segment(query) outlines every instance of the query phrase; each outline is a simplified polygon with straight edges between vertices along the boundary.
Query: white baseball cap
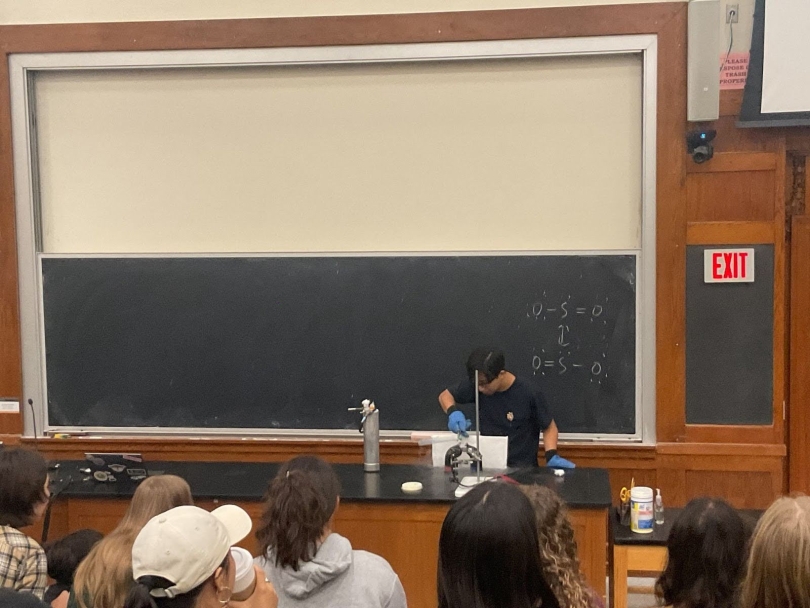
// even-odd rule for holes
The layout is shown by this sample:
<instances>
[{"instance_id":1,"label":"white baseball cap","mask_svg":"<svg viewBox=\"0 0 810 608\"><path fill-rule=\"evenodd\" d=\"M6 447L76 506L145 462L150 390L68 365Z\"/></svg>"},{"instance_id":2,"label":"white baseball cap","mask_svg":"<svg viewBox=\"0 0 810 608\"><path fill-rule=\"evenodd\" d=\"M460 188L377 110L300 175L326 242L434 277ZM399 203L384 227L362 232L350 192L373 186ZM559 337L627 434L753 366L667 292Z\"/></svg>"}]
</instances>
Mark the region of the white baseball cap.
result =
<instances>
[{"instance_id":1,"label":"white baseball cap","mask_svg":"<svg viewBox=\"0 0 810 608\"><path fill-rule=\"evenodd\" d=\"M133 545L132 552L133 577L135 581L144 576L159 576L174 584L166 589L156 588L149 591L152 596L172 598L186 593L196 588L212 575L228 555L230 548L248 535L253 527L250 517L240 506L224 505L210 512L195 506L179 506L154 517L142 528Z\"/></svg>"}]
</instances>

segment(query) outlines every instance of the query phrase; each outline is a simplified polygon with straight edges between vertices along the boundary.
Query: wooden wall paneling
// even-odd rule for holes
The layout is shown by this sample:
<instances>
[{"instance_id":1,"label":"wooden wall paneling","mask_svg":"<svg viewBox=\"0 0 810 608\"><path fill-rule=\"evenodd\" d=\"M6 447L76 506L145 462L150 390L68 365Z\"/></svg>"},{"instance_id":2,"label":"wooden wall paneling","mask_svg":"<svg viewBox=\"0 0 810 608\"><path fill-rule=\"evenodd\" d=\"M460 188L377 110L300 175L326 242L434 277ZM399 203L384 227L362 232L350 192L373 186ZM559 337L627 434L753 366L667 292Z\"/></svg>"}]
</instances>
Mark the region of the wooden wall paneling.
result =
<instances>
[{"instance_id":1,"label":"wooden wall paneling","mask_svg":"<svg viewBox=\"0 0 810 608\"><path fill-rule=\"evenodd\" d=\"M685 167L687 156L683 137L687 130L686 115L686 4L658 34L659 51L657 145L657 182L656 317L658 321L656 327L656 436L659 441L673 441L683 438L685 430L685 365L686 193L684 185Z\"/></svg>"},{"instance_id":2,"label":"wooden wall paneling","mask_svg":"<svg viewBox=\"0 0 810 608\"><path fill-rule=\"evenodd\" d=\"M717 136L713 142L716 155L727 153L756 152L776 152L778 148L778 138L783 136L784 131L780 129L754 129L737 127L737 116L722 116L710 126L717 131Z\"/></svg>"},{"instance_id":3,"label":"wooden wall paneling","mask_svg":"<svg viewBox=\"0 0 810 608\"><path fill-rule=\"evenodd\" d=\"M614 446L599 448L578 444L580 445L561 445L560 449L562 454L573 461L580 467L606 468L609 474L613 504L619 504L621 487L630 487L631 481L635 481L635 485L642 485L652 487L659 487L655 446Z\"/></svg>"},{"instance_id":4,"label":"wooden wall paneling","mask_svg":"<svg viewBox=\"0 0 810 608\"><path fill-rule=\"evenodd\" d=\"M788 351L788 280L787 226L786 221L789 190L787 188L788 170L787 166L788 156L784 137L779 137L774 196L776 204L774 222L775 235L774 246L774 302L773 317L774 321L773 380L773 442L785 444L787 440L786 432L787 388L788 377L787 370L789 364ZM786 478L785 474L786 470L783 461L783 485Z\"/></svg>"},{"instance_id":5,"label":"wooden wall paneling","mask_svg":"<svg viewBox=\"0 0 810 608\"><path fill-rule=\"evenodd\" d=\"M40 439L38 444L43 453L49 458L56 460L82 460L86 452L116 452L129 451L141 453L146 461L247 462L283 462L303 453L318 455L333 463L363 463L362 439L344 439L295 439L287 440L267 438L256 438L248 441L234 438L184 438L180 441L176 438L119 438L95 439L81 438L59 439ZM422 447L411 441L383 439L380 444L381 460L387 464L431 464L430 446ZM23 444L34 448L35 442L30 439L24 439Z\"/></svg>"},{"instance_id":6,"label":"wooden wall paneling","mask_svg":"<svg viewBox=\"0 0 810 608\"><path fill-rule=\"evenodd\" d=\"M713 160L701 165L691 165L687 170L687 213L688 217L687 240L690 244L735 244L774 243L774 365L773 426L755 426L686 425L685 436L688 442L744 442L753 443L770 442L779 443L784 441L785 357L785 310L785 186L787 155L782 137L770 136L764 139L772 152L730 152L717 154Z\"/></svg>"},{"instance_id":7,"label":"wooden wall paneling","mask_svg":"<svg viewBox=\"0 0 810 608\"><path fill-rule=\"evenodd\" d=\"M408 14L181 21L31 25L0 26L0 50L7 52L50 52L249 48L485 40L612 35L655 33L667 26L672 17L685 11L680 1L639 5L582 6L554 8ZM684 52L684 38L674 41Z\"/></svg>"},{"instance_id":8,"label":"wooden wall paneling","mask_svg":"<svg viewBox=\"0 0 810 608\"><path fill-rule=\"evenodd\" d=\"M785 446L768 444L756 445L740 444L736 445L706 444L699 445L661 444L658 448L658 474L666 504L680 507L693 498L706 495L723 497L738 508L765 508L777 497L784 493L783 463L785 454Z\"/></svg>"},{"instance_id":9,"label":"wooden wall paneling","mask_svg":"<svg viewBox=\"0 0 810 608\"><path fill-rule=\"evenodd\" d=\"M717 171L690 172L687 181L687 216L689 222L744 221L773 221L775 210L776 171L773 169L767 170Z\"/></svg>"},{"instance_id":10,"label":"wooden wall paneling","mask_svg":"<svg viewBox=\"0 0 810 608\"><path fill-rule=\"evenodd\" d=\"M8 65L5 55L0 53L0 123L0 398L20 399L22 382L20 340L15 217L13 191L13 176L11 132L11 116L9 100L10 92ZM22 416L17 413L0 413L0 434L20 434L22 430Z\"/></svg>"},{"instance_id":11,"label":"wooden wall paneling","mask_svg":"<svg viewBox=\"0 0 810 608\"><path fill-rule=\"evenodd\" d=\"M777 154L766 152L718 152L711 160L701 164L691 163L687 166L687 173L745 172L772 171L776 170L778 161Z\"/></svg>"},{"instance_id":12,"label":"wooden wall paneling","mask_svg":"<svg viewBox=\"0 0 810 608\"><path fill-rule=\"evenodd\" d=\"M51 507L51 515L49 527L48 540L58 539L72 531L69 522L69 511L67 501L63 500L56 500ZM42 534L44 525L44 521L40 521L29 527L23 528L24 532L39 542L42 542Z\"/></svg>"},{"instance_id":13,"label":"wooden wall paneling","mask_svg":"<svg viewBox=\"0 0 810 608\"><path fill-rule=\"evenodd\" d=\"M774 221L718 221L714 222L690 222L687 226L687 240L690 245L713 245L717 244L730 245L766 244L774 242L776 229Z\"/></svg>"},{"instance_id":14,"label":"wooden wall paneling","mask_svg":"<svg viewBox=\"0 0 810 608\"><path fill-rule=\"evenodd\" d=\"M790 492L810 493L810 216L804 215L792 218L791 239L790 352L789 445L788 472Z\"/></svg>"}]
</instances>

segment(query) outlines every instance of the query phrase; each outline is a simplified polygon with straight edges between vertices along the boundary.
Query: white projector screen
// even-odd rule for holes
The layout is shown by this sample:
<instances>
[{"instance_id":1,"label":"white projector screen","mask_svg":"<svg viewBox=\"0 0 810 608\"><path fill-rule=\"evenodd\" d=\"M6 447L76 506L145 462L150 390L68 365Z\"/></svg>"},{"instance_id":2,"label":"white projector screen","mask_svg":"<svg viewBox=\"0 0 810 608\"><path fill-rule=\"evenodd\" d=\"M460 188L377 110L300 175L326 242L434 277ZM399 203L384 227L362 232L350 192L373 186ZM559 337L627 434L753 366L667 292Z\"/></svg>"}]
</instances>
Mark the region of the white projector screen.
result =
<instances>
[{"instance_id":1,"label":"white projector screen","mask_svg":"<svg viewBox=\"0 0 810 608\"><path fill-rule=\"evenodd\" d=\"M810 55L810 37L807 32L810 25L810 0L769 0L765 5L764 57L763 65L761 113L810 112L810 70L805 63Z\"/></svg>"},{"instance_id":2,"label":"white projector screen","mask_svg":"<svg viewBox=\"0 0 810 608\"><path fill-rule=\"evenodd\" d=\"M35 80L43 249L49 253L91 253L544 250L619 250L640 248L642 181L642 62L639 54L484 61L323 66L43 72Z\"/></svg>"}]
</instances>

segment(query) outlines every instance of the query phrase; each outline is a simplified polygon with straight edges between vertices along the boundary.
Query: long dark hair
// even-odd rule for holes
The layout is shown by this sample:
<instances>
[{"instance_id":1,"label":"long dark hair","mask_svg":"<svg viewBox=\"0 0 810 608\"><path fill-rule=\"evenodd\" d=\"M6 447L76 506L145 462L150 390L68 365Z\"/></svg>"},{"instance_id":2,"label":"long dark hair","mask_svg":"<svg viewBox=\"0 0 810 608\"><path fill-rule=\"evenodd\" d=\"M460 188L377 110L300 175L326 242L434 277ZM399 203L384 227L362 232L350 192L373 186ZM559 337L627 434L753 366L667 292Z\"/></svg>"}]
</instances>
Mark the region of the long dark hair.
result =
<instances>
[{"instance_id":1,"label":"long dark hair","mask_svg":"<svg viewBox=\"0 0 810 608\"><path fill-rule=\"evenodd\" d=\"M332 467L323 459L313 456L299 456L282 465L277 475L270 483L266 494L261 526L256 533L262 555L267 556L273 553L276 566L298 570L300 562L311 561L317 549L317 543L336 508L340 491L340 482Z\"/></svg>"},{"instance_id":2,"label":"long dark hair","mask_svg":"<svg viewBox=\"0 0 810 608\"><path fill-rule=\"evenodd\" d=\"M439 544L439 561L437 581L439 608L558 608L558 604L543 575L534 512L528 498L515 486L503 483L489 482L474 488L451 507L442 526Z\"/></svg>"},{"instance_id":3,"label":"long dark hair","mask_svg":"<svg viewBox=\"0 0 810 608\"><path fill-rule=\"evenodd\" d=\"M735 602L737 589L745 571L751 527L734 508L722 499L710 498L697 498L689 502L674 523L667 540L668 560L666 568L656 582L656 594L665 604L685 608L731 608Z\"/></svg>"},{"instance_id":4,"label":"long dark hair","mask_svg":"<svg viewBox=\"0 0 810 608\"><path fill-rule=\"evenodd\" d=\"M159 576L141 576L131 588L124 603L123 608L195 608L198 598L205 586L213 578L214 572L212 575L195 588L183 594L178 595L172 598L151 596L150 591L156 589L167 589L176 583ZM230 551L219 566L227 573L230 567Z\"/></svg>"}]
</instances>

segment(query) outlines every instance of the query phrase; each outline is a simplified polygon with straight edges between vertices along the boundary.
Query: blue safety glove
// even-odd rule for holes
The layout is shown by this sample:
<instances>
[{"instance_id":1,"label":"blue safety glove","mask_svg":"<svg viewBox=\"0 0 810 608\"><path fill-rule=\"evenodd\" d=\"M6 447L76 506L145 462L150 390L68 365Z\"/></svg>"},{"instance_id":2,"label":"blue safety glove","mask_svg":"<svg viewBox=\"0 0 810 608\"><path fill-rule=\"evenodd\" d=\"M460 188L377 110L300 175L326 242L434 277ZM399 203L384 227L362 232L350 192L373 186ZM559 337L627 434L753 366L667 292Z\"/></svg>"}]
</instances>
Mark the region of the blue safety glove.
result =
<instances>
[{"instance_id":1,"label":"blue safety glove","mask_svg":"<svg viewBox=\"0 0 810 608\"><path fill-rule=\"evenodd\" d=\"M549 459L547 455L547 466L553 468L573 469L577 466L570 461L554 453Z\"/></svg>"},{"instance_id":2,"label":"blue safety glove","mask_svg":"<svg viewBox=\"0 0 810 608\"><path fill-rule=\"evenodd\" d=\"M470 420L466 418L465 414L454 406L448 410L449 414L448 419L448 428L451 432L465 436L467 436L467 431L471 428L472 424Z\"/></svg>"}]
</instances>

